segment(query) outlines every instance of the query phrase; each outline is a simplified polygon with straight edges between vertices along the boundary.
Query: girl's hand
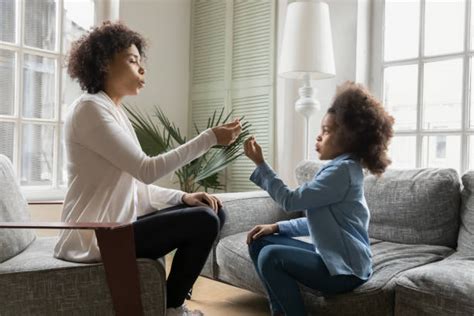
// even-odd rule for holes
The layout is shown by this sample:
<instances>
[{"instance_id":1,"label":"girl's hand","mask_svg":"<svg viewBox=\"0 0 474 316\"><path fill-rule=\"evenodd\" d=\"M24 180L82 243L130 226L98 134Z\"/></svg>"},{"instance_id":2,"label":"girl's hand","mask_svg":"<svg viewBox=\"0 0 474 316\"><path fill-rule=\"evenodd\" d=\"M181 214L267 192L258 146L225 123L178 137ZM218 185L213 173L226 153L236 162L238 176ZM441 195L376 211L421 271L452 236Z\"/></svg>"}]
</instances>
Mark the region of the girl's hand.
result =
<instances>
[{"instance_id":1,"label":"girl's hand","mask_svg":"<svg viewBox=\"0 0 474 316\"><path fill-rule=\"evenodd\" d=\"M247 238L247 244L250 244L252 241L264 236L273 234L278 232L278 226L275 222L275 224L257 225L248 233Z\"/></svg>"},{"instance_id":2,"label":"girl's hand","mask_svg":"<svg viewBox=\"0 0 474 316\"><path fill-rule=\"evenodd\" d=\"M186 205L191 206L204 206L212 208L215 213L217 214L219 208L222 207L222 202L216 197L209 194L205 192L196 192L194 193L185 193L183 197L182 196L182 200Z\"/></svg>"},{"instance_id":3,"label":"girl's hand","mask_svg":"<svg viewBox=\"0 0 474 316\"><path fill-rule=\"evenodd\" d=\"M238 118L232 122L228 123L212 128L217 140L217 144L226 146L232 144L237 138L241 132L242 131L242 127Z\"/></svg>"},{"instance_id":4,"label":"girl's hand","mask_svg":"<svg viewBox=\"0 0 474 316\"><path fill-rule=\"evenodd\" d=\"M264 162L264 158L262 152L262 150L260 146L256 141L254 136L251 136L245 141L244 146L244 151L246 156L250 159L257 165L258 165Z\"/></svg>"}]
</instances>

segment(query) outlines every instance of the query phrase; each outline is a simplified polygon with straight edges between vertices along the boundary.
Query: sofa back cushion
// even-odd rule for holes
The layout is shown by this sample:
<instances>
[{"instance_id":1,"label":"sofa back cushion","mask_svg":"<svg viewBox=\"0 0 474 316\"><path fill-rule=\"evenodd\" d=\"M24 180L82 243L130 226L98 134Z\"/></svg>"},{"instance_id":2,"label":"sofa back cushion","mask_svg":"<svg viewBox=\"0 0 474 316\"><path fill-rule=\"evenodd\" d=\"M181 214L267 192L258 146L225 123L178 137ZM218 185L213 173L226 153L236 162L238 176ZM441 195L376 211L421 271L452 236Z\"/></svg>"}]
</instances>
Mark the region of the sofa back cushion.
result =
<instances>
[{"instance_id":1,"label":"sofa back cushion","mask_svg":"<svg viewBox=\"0 0 474 316\"><path fill-rule=\"evenodd\" d=\"M370 237L399 243L439 245L455 248L459 229L460 185L459 177L456 171L452 169L443 169L425 168L423 169L413 169L401 170L389 169L380 178L370 175L365 178L364 188L366 198L371 214L371 219L369 227L369 233Z\"/></svg>"},{"instance_id":2,"label":"sofa back cushion","mask_svg":"<svg viewBox=\"0 0 474 316\"><path fill-rule=\"evenodd\" d=\"M30 221L30 216L27 207L26 201L22 195L18 184L14 175L12 164L6 156L0 154L0 221L4 222L23 221ZM0 263L16 255L25 249L36 237L32 230L14 229L0 229Z\"/></svg>"},{"instance_id":3,"label":"sofa back cushion","mask_svg":"<svg viewBox=\"0 0 474 316\"><path fill-rule=\"evenodd\" d=\"M455 247L457 242L459 225L460 191L459 177L456 171L452 169L441 169L425 168L403 170L389 169L379 178L372 175L366 175L364 182L365 195L371 214L371 219L369 227L369 233L370 237L387 241L412 244L428 244ZM299 184L311 180L322 164L315 161L303 161L297 167L295 172ZM472 197L472 210L474 211L474 196ZM474 231L474 223L472 222L471 235ZM474 212L472 212L471 220L474 221ZM474 173L473 173L472 182L474 186Z\"/></svg>"},{"instance_id":4,"label":"sofa back cushion","mask_svg":"<svg viewBox=\"0 0 474 316\"><path fill-rule=\"evenodd\" d=\"M461 220L458 241L458 246L457 250L460 252L465 253L470 255L474 255L474 187L474 171L469 171L462 176L463 189L462 192Z\"/></svg>"}]
</instances>

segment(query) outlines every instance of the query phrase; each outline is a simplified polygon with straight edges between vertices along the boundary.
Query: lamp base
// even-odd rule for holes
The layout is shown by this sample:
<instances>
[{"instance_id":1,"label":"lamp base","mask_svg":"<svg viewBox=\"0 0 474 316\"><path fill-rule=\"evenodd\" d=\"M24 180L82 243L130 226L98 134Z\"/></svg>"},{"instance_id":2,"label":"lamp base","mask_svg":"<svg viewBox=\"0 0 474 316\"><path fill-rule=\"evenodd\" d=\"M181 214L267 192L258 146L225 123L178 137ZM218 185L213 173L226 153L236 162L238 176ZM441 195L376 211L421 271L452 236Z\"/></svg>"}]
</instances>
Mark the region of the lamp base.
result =
<instances>
[{"instance_id":1,"label":"lamp base","mask_svg":"<svg viewBox=\"0 0 474 316\"><path fill-rule=\"evenodd\" d=\"M309 132L309 120L311 116L315 113L320 110L320 103L314 97L315 89L311 86L310 75L305 73L304 78L304 85L299 90L299 94L300 98L296 101L295 106L295 110L299 113L305 117L305 132L304 147L305 145L304 155L305 159L309 159L309 141L310 137Z\"/></svg>"}]
</instances>

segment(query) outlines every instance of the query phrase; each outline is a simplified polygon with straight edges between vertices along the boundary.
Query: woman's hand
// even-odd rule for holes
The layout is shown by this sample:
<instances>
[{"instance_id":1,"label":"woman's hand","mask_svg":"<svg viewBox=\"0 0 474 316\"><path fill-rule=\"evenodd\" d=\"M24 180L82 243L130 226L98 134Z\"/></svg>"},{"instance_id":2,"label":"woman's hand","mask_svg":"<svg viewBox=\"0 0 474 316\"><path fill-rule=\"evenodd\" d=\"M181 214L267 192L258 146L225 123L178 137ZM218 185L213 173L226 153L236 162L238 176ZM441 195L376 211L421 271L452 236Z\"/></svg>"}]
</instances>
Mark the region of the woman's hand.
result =
<instances>
[{"instance_id":1,"label":"woman's hand","mask_svg":"<svg viewBox=\"0 0 474 316\"><path fill-rule=\"evenodd\" d=\"M238 118L232 122L228 123L212 128L217 140L217 144L226 146L232 144L237 138L241 132L242 131L242 127Z\"/></svg>"},{"instance_id":2,"label":"woman's hand","mask_svg":"<svg viewBox=\"0 0 474 316\"><path fill-rule=\"evenodd\" d=\"M264 236L273 234L278 232L278 226L275 222L275 224L257 225L248 233L247 238L247 244L250 244L252 241Z\"/></svg>"},{"instance_id":3,"label":"woman's hand","mask_svg":"<svg viewBox=\"0 0 474 316\"><path fill-rule=\"evenodd\" d=\"M191 206L204 206L209 207L213 209L215 213L217 213L219 208L222 207L222 202L216 197L209 194L205 192L197 192L193 193L185 193L183 197L182 196L182 200L186 205Z\"/></svg>"},{"instance_id":4,"label":"woman's hand","mask_svg":"<svg viewBox=\"0 0 474 316\"><path fill-rule=\"evenodd\" d=\"M258 165L264 162L264 158L262 152L262 150L260 146L256 141L254 136L251 136L245 141L244 146L244 151L246 156L250 159L257 165Z\"/></svg>"}]
</instances>

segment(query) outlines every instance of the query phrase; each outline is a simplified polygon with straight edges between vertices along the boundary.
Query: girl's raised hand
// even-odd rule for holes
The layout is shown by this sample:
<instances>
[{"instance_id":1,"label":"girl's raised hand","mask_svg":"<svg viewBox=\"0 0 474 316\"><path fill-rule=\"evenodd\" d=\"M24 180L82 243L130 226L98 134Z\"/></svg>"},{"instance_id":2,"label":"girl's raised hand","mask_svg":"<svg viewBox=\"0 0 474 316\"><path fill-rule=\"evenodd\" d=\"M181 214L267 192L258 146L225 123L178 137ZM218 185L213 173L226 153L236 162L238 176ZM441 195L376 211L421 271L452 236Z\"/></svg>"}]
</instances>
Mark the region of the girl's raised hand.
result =
<instances>
[{"instance_id":1,"label":"girl's raised hand","mask_svg":"<svg viewBox=\"0 0 474 316\"><path fill-rule=\"evenodd\" d=\"M250 159L257 165L258 165L264 162L264 159L261 147L260 146L256 141L254 136L251 136L245 141L244 146L244 152L246 156Z\"/></svg>"}]
</instances>

